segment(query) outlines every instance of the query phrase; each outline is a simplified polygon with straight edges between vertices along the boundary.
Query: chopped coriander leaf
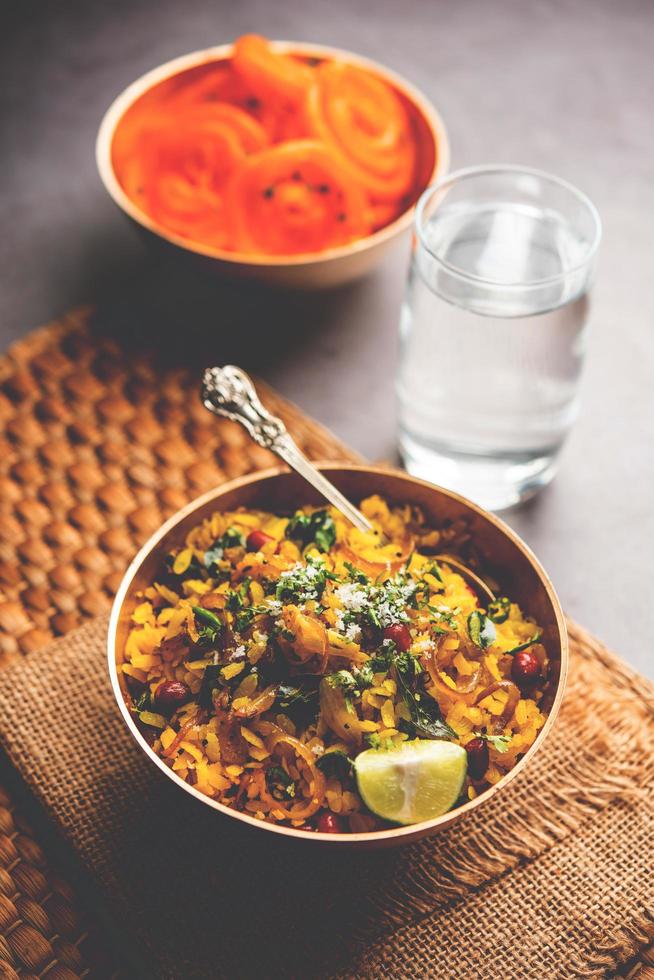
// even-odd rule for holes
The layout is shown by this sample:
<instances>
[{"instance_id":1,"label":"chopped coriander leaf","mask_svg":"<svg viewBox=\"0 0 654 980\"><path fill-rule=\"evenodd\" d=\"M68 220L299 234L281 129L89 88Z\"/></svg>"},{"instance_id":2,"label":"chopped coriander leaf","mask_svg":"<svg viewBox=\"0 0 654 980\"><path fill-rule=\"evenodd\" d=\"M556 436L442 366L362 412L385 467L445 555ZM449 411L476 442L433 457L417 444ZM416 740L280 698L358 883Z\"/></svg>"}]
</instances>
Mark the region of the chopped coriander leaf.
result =
<instances>
[{"instance_id":1,"label":"chopped coriander leaf","mask_svg":"<svg viewBox=\"0 0 654 980\"><path fill-rule=\"evenodd\" d=\"M345 694L350 694L357 691L357 681L351 672L347 670L340 670L332 674L327 675L326 679L330 686L334 688L341 688Z\"/></svg>"},{"instance_id":2,"label":"chopped coriander leaf","mask_svg":"<svg viewBox=\"0 0 654 980\"><path fill-rule=\"evenodd\" d=\"M298 541L305 546L314 542L322 552L328 552L336 541L336 530L334 522L327 510L318 510L309 515L299 511L292 517L286 529L286 537L292 540Z\"/></svg>"},{"instance_id":3,"label":"chopped coriander leaf","mask_svg":"<svg viewBox=\"0 0 654 980\"><path fill-rule=\"evenodd\" d=\"M277 600L284 602L304 602L310 600L320 600L325 589L328 579L336 580L337 576L328 571L322 559L308 557L306 565L299 563L293 568L281 574L276 586L275 595Z\"/></svg>"},{"instance_id":4,"label":"chopped coriander leaf","mask_svg":"<svg viewBox=\"0 0 654 980\"><path fill-rule=\"evenodd\" d=\"M443 583L443 580L440 568L437 562L434 561L430 566L430 567L425 570L425 574L429 574L435 578L438 582Z\"/></svg>"},{"instance_id":5,"label":"chopped coriander leaf","mask_svg":"<svg viewBox=\"0 0 654 980\"><path fill-rule=\"evenodd\" d=\"M212 545L204 554L203 561L206 568L211 572L219 561L223 559L225 550L229 548L244 546L244 536L236 529L230 526L222 536L215 540Z\"/></svg>"},{"instance_id":6,"label":"chopped coriander leaf","mask_svg":"<svg viewBox=\"0 0 654 980\"><path fill-rule=\"evenodd\" d=\"M236 612L234 618L234 625L237 632L240 633L244 632L249 628L253 621L255 613L253 607L247 607Z\"/></svg>"},{"instance_id":7,"label":"chopped coriander leaf","mask_svg":"<svg viewBox=\"0 0 654 980\"><path fill-rule=\"evenodd\" d=\"M369 584L369 577L350 562L345 560L344 565L348 573L348 582L365 585Z\"/></svg>"},{"instance_id":8,"label":"chopped coriander leaf","mask_svg":"<svg viewBox=\"0 0 654 980\"><path fill-rule=\"evenodd\" d=\"M342 585L335 592L346 610L354 614L362 625L366 624L381 630L388 626L409 621L407 607L418 608L417 594L420 587L418 583L410 579L403 573L399 573L385 581L375 585L358 582L349 582Z\"/></svg>"},{"instance_id":9,"label":"chopped coriander leaf","mask_svg":"<svg viewBox=\"0 0 654 980\"><path fill-rule=\"evenodd\" d=\"M437 606L433 606L428 602L424 606L429 612L436 625L443 625L447 627L452 631L456 631L457 625L454 610L446 610Z\"/></svg>"},{"instance_id":10,"label":"chopped coriander leaf","mask_svg":"<svg viewBox=\"0 0 654 980\"><path fill-rule=\"evenodd\" d=\"M475 610L468 615L467 626L469 637L476 646L482 649L486 649L496 640L496 629L491 619L478 610Z\"/></svg>"},{"instance_id":11,"label":"chopped coriander leaf","mask_svg":"<svg viewBox=\"0 0 654 980\"><path fill-rule=\"evenodd\" d=\"M226 608L231 611L235 611L243 608L246 600L248 598L251 579L246 577L238 587L228 592L227 597Z\"/></svg>"},{"instance_id":12,"label":"chopped coriander leaf","mask_svg":"<svg viewBox=\"0 0 654 980\"><path fill-rule=\"evenodd\" d=\"M336 540L336 529L333 519L327 514L320 527L316 528L315 537L315 542L320 551L328 552Z\"/></svg>"},{"instance_id":13,"label":"chopped coriander leaf","mask_svg":"<svg viewBox=\"0 0 654 980\"><path fill-rule=\"evenodd\" d=\"M382 739L379 733L368 733L365 738L369 748L382 751L390 751L395 747L391 737L389 737Z\"/></svg>"},{"instance_id":14,"label":"chopped coriander leaf","mask_svg":"<svg viewBox=\"0 0 654 980\"><path fill-rule=\"evenodd\" d=\"M511 741L511 736L503 735L488 735L484 733L475 733L476 737L480 738L489 743L498 753L502 754L509 750L508 749Z\"/></svg>"},{"instance_id":15,"label":"chopped coriander leaf","mask_svg":"<svg viewBox=\"0 0 654 980\"><path fill-rule=\"evenodd\" d=\"M358 689L363 690L371 686L374 681L374 674L375 672L370 661L368 661L358 668L354 667L352 671L355 678Z\"/></svg>"},{"instance_id":16,"label":"chopped coriander leaf","mask_svg":"<svg viewBox=\"0 0 654 980\"><path fill-rule=\"evenodd\" d=\"M407 651L399 653L395 656L393 662L397 672L401 677L403 683L409 685L414 685L418 677L422 672L422 666L418 658Z\"/></svg>"},{"instance_id":17,"label":"chopped coriander leaf","mask_svg":"<svg viewBox=\"0 0 654 980\"><path fill-rule=\"evenodd\" d=\"M389 670L397 651L395 643L389 639L385 639L381 647L371 658L365 666L369 665L373 673L380 673Z\"/></svg>"}]
</instances>

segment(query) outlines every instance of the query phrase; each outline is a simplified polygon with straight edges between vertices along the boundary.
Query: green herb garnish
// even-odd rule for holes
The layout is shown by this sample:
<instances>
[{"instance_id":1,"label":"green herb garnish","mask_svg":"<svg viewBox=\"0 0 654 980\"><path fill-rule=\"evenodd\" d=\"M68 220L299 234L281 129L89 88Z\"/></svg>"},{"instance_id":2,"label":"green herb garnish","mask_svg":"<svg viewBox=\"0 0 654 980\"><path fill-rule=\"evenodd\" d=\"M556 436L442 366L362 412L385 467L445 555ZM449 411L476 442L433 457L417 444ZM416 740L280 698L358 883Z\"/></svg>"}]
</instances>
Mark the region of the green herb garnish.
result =
<instances>
[{"instance_id":1,"label":"green herb garnish","mask_svg":"<svg viewBox=\"0 0 654 980\"><path fill-rule=\"evenodd\" d=\"M313 542L322 552L328 552L336 540L336 528L333 520L326 510L318 510L309 515L299 511L292 517L286 529L286 538L300 542L304 547Z\"/></svg>"},{"instance_id":2,"label":"green herb garnish","mask_svg":"<svg viewBox=\"0 0 654 980\"><path fill-rule=\"evenodd\" d=\"M348 582L364 585L369 584L369 577L350 562L345 560L344 565L348 573Z\"/></svg>"},{"instance_id":3,"label":"green herb garnish","mask_svg":"<svg viewBox=\"0 0 654 980\"><path fill-rule=\"evenodd\" d=\"M276 599L285 603L291 602L299 603L311 600L319 600L322 596L328 580L337 580L337 576L328 571L322 559L308 557L306 565L299 565L287 572L283 572L277 583L275 593Z\"/></svg>"},{"instance_id":4,"label":"green herb garnish","mask_svg":"<svg viewBox=\"0 0 654 980\"><path fill-rule=\"evenodd\" d=\"M139 712L151 710L151 699L150 690L147 686L137 698L132 697L133 706L135 711Z\"/></svg>"},{"instance_id":5,"label":"green herb garnish","mask_svg":"<svg viewBox=\"0 0 654 980\"><path fill-rule=\"evenodd\" d=\"M542 637L542 632L537 630L537 633L529 640L507 651L504 651L502 655L513 655L526 649L539 642Z\"/></svg>"},{"instance_id":6,"label":"green herb garnish","mask_svg":"<svg viewBox=\"0 0 654 980\"><path fill-rule=\"evenodd\" d=\"M367 733L365 740L369 748L380 751L389 751L395 748L395 746L391 738L389 737L382 739L379 733L373 732L375 733Z\"/></svg>"},{"instance_id":7,"label":"green herb garnish","mask_svg":"<svg viewBox=\"0 0 654 980\"><path fill-rule=\"evenodd\" d=\"M210 646L216 643L223 629L223 625L221 621L214 613L209 610L199 606L192 606L192 608L198 628L199 638L199 642L206 646Z\"/></svg>"},{"instance_id":8,"label":"green herb garnish","mask_svg":"<svg viewBox=\"0 0 654 980\"><path fill-rule=\"evenodd\" d=\"M203 561L206 568L211 572L215 571L217 565L224 557L224 553L226 549L236 547L244 547L244 536L236 529L230 526L220 538L216 539L212 545L205 553L203 557Z\"/></svg>"},{"instance_id":9,"label":"green herb garnish","mask_svg":"<svg viewBox=\"0 0 654 980\"><path fill-rule=\"evenodd\" d=\"M487 611L488 616L494 623L499 624L505 622L509 616L511 601L506 597L499 597L499 598L489 603Z\"/></svg>"},{"instance_id":10,"label":"green herb garnish","mask_svg":"<svg viewBox=\"0 0 654 980\"><path fill-rule=\"evenodd\" d=\"M272 766L266 770L265 777L268 790L273 798L280 802L295 797L295 785L292 779L284 769L280 766Z\"/></svg>"},{"instance_id":11,"label":"green herb garnish","mask_svg":"<svg viewBox=\"0 0 654 980\"><path fill-rule=\"evenodd\" d=\"M355 678L350 671L343 669L328 675L326 679L330 686L334 688L341 688L346 694L355 692L357 689L357 683Z\"/></svg>"},{"instance_id":12,"label":"green herb garnish","mask_svg":"<svg viewBox=\"0 0 654 980\"><path fill-rule=\"evenodd\" d=\"M231 611L236 611L243 608L249 595L249 588L251 581L247 576L239 585L236 589L230 590L227 594L226 608Z\"/></svg>"},{"instance_id":13,"label":"green herb garnish","mask_svg":"<svg viewBox=\"0 0 654 980\"><path fill-rule=\"evenodd\" d=\"M469 637L476 646L482 649L486 649L496 640L496 632L495 627L491 619L478 610L474 610L468 617L467 626Z\"/></svg>"},{"instance_id":14,"label":"green herb garnish","mask_svg":"<svg viewBox=\"0 0 654 980\"><path fill-rule=\"evenodd\" d=\"M415 689L417 679L422 670L418 660L408 652L404 652L395 657L394 666L401 694L411 716L411 727L417 735L435 739L456 739L457 735L452 728L443 721L439 705L436 701L424 692L418 693Z\"/></svg>"},{"instance_id":15,"label":"green herb garnish","mask_svg":"<svg viewBox=\"0 0 654 980\"><path fill-rule=\"evenodd\" d=\"M511 736L503 735L489 735L482 733L475 733L475 736L484 740L490 744L498 753L502 754L509 750L508 749L511 741Z\"/></svg>"}]
</instances>

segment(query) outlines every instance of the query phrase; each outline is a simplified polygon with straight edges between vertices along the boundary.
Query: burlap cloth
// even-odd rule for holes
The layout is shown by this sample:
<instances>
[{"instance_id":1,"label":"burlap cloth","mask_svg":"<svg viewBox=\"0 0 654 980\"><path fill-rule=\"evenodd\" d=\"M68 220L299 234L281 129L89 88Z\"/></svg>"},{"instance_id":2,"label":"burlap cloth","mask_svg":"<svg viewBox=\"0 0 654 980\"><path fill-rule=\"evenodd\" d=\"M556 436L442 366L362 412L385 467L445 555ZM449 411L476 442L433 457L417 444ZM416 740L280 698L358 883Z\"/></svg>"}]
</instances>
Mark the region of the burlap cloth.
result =
<instances>
[{"instance_id":1,"label":"burlap cloth","mask_svg":"<svg viewBox=\"0 0 654 980\"><path fill-rule=\"evenodd\" d=\"M571 676L562 712L548 743L522 775L485 805L433 839L394 851L358 852L313 844L281 842L257 831L242 830L177 790L141 753L124 726L110 690L105 663L106 620L102 617L0 674L0 737L13 763L100 886L132 960L132 977L434 977L438 978L599 977L611 975L654 937L654 902L651 868L654 839L654 688L573 624Z\"/></svg>"}]
</instances>

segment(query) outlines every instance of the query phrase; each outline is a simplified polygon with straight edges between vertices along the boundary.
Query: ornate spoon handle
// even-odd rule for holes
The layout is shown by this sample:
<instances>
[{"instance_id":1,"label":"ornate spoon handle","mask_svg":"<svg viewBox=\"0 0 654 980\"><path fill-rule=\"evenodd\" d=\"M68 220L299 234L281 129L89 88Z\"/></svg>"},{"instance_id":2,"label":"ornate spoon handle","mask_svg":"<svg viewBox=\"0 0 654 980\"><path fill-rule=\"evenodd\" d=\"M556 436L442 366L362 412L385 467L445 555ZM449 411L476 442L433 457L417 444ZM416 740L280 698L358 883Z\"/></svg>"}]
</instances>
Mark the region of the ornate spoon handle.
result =
<instances>
[{"instance_id":1,"label":"ornate spoon handle","mask_svg":"<svg viewBox=\"0 0 654 980\"><path fill-rule=\"evenodd\" d=\"M253 383L249 376L238 367L228 366L208 368L204 373L201 396L204 406L213 413L241 423L256 443L277 455L317 490L347 518L355 527L365 531L372 530L372 525L313 465L300 450L290 435L281 419L268 412L259 400Z\"/></svg>"}]
</instances>

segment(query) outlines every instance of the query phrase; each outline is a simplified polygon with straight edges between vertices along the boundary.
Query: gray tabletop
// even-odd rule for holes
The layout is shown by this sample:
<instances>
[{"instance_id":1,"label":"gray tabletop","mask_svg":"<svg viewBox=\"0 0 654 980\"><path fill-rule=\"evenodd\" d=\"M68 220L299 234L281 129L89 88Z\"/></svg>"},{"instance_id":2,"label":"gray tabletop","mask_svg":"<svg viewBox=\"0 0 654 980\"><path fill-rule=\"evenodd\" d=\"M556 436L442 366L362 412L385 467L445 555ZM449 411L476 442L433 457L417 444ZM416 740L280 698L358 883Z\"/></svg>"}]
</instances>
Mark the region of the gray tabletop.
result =
<instances>
[{"instance_id":1,"label":"gray tabletop","mask_svg":"<svg viewBox=\"0 0 654 980\"><path fill-rule=\"evenodd\" d=\"M406 267L405 251L391 255L380 270L355 286L319 297L269 295L249 287L226 290L218 284L173 277L158 267L105 195L94 172L93 141L100 115L115 95L135 77L164 60L251 31L342 46L384 61L420 86L442 112L451 136L453 166L490 162L521 163L553 171L582 187L598 205L604 226L581 416L565 449L556 481L537 500L507 517L550 571L566 610L644 672L654 675L650 650L654 627L654 605L649 594L654 521L653 301L650 234L654 204L654 5L646 0L513 0L403 0L284 0L280 2L213 0L120 0L111 4L78 0L53 5L23 0L4 21L1 54L4 176L0 187L2 296L1 345L81 302L96 301L109 327L132 329L154 342L182 326L189 345L217 359L239 358L369 458L393 458L395 448L393 387L398 313Z\"/></svg>"}]
</instances>

